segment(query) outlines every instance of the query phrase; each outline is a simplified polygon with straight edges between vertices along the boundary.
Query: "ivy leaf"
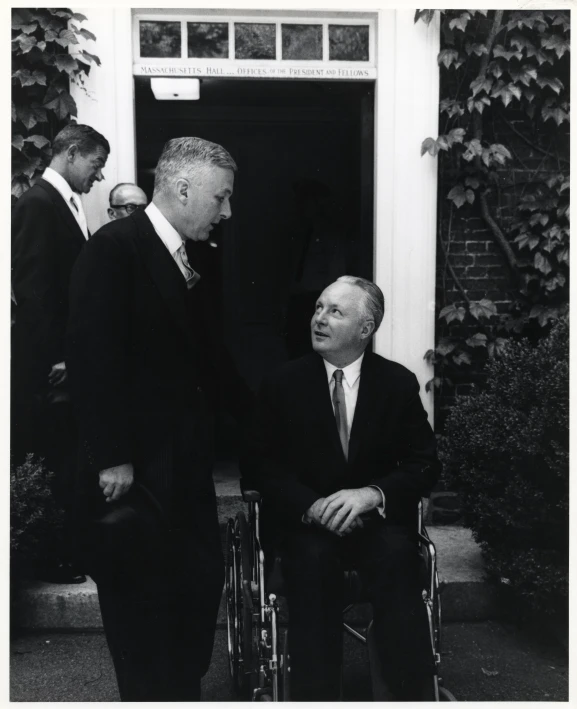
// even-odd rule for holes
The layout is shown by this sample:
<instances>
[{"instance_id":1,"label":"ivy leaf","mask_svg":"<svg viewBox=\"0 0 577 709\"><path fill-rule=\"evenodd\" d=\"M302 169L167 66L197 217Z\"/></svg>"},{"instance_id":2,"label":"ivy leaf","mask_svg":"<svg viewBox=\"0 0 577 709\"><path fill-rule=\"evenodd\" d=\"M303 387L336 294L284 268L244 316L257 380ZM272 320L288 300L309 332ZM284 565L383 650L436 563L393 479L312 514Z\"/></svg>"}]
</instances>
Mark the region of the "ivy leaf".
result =
<instances>
[{"instance_id":1,"label":"ivy leaf","mask_svg":"<svg viewBox=\"0 0 577 709\"><path fill-rule=\"evenodd\" d=\"M432 388L440 388L441 384L442 381L440 377L436 376L435 377L428 381L425 385L425 391L427 392L431 391Z\"/></svg>"},{"instance_id":2,"label":"ivy leaf","mask_svg":"<svg viewBox=\"0 0 577 709\"><path fill-rule=\"evenodd\" d=\"M518 244L519 249L527 247L532 251L540 242L540 238L529 233L525 233L516 237L514 242Z\"/></svg>"},{"instance_id":3,"label":"ivy leaf","mask_svg":"<svg viewBox=\"0 0 577 709\"><path fill-rule=\"evenodd\" d=\"M488 94L491 89L493 84L493 80L489 77L483 76L479 76L470 83L470 89L471 87L473 98L482 91L484 91Z\"/></svg>"},{"instance_id":4,"label":"ivy leaf","mask_svg":"<svg viewBox=\"0 0 577 709\"><path fill-rule=\"evenodd\" d=\"M432 20L434 16L435 10L416 10L414 18L414 23L418 22L421 18L424 22L428 26Z\"/></svg>"},{"instance_id":5,"label":"ivy leaf","mask_svg":"<svg viewBox=\"0 0 577 709\"><path fill-rule=\"evenodd\" d=\"M498 337L493 341L488 344L488 356L492 359L496 356L498 357L503 355L505 351L506 347L507 339Z\"/></svg>"},{"instance_id":6,"label":"ivy leaf","mask_svg":"<svg viewBox=\"0 0 577 709\"><path fill-rule=\"evenodd\" d=\"M39 157L33 156L35 157L29 157L26 163L20 166L20 172L32 179L37 170L42 166L42 159Z\"/></svg>"},{"instance_id":7,"label":"ivy leaf","mask_svg":"<svg viewBox=\"0 0 577 709\"><path fill-rule=\"evenodd\" d=\"M24 139L22 135L17 134L12 137L12 139L11 143L14 148L21 151L24 146Z\"/></svg>"},{"instance_id":8,"label":"ivy leaf","mask_svg":"<svg viewBox=\"0 0 577 709\"><path fill-rule=\"evenodd\" d=\"M72 18L72 15L70 11L64 10L60 10L53 13L58 17L60 17L65 19L68 20Z\"/></svg>"},{"instance_id":9,"label":"ivy leaf","mask_svg":"<svg viewBox=\"0 0 577 709\"><path fill-rule=\"evenodd\" d=\"M512 156L510 152L504 145L500 144L491 144L490 147L490 151L492 156L499 164L503 165L507 159L512 159Z\"/></svg>"},{"instance_id":10,"label":"ivy leaf","mask_svg":"<svg viewBox=\"0 0 577 709\"><path fill-rule=\"evenodd\" d=\"M544 88L545 86L549 86L555 93L559 95L561 90L565 87L563 84L557 77L538 76L536 81L540 88Z\"/></svg>"},{"instance_id":11,"label":"ivy leaf","mask_svg":"<svg viewBox=\"0 0 577 709\"><path fill-rule=\"evenodd\" d=\"M536 252L534 259L534 267L545 275L548 275L552 270L551 264L545 256L539 252Z\"/></svg>"},{"instance_id":12,"label":"ivy leaf","mask_svg":"<svg viewBox=\"0 0 577 709\"><path fill-rule=\"evenodd\" d=\"M71 18L78 22L82 22L87 20L88 18L84 15L80 13L73 13Z\"/></svg>"},{"instance_id":13,"label":"ivy leaf","mask_svg":"<svg viewBox=\"0 0 577 709\"><path fill-rule=\"evenodd\" d=\"M58 44L65 48L73 44L79 44L78 40L72 30L64 29L59 32L58 38L54 39Z\"/></svg>"},{"instance_id":14,"label":"ivy leaf","mask_svg":"<svg viewBox=\"0 0 577 709\"><path fill-rule=\"evenodd\" d=\"M452 99L443 99L440 104L440 111L447 113L450 118L456 115L462 116L464 114L464 110L461 106L460 102Z\"/></svg>"},{"instance_id":15,"label":"ivy leaf","mask_svg":"<svg viewBox=\"0 0 577 709\"><path fill-rule=\"evenodd\" d=\"M464 144L467 149L462 156L467 162L471 161L475 156L481 156L483 152L483 148L480 141L478 139L474 139Z\"/></svg>"},{"instance_id":16,"label":"ivy leaf","mask_svg":"<svg viewBox=\"0 0 577 709\"><path fill-rule=\"evenodd\" d=\"M453 304L442 309L439 314L439 319L444 318L448 324L455 320L462 322L464 318L466 313L465 309L461 306L457 306Z\"/></svg>"},{"instance_id":17,"label":"ivy leaf","mask_svg":"<svg viewBox=\"0 0 577 709\"><path fill-rule=\"evenodd\" d=\"M435 353L443 357L447 356L449 354L454 351L458 344L457 342L449 340L448 338L441 338L440 342L435 349Z\"/></svg>"},{"instance_id":18,"label":"ivy leaf","mask_svg":"<svg viewBox=\"0 0 577 709\"><path fill-rule=\"evenodd\" d=\"M485 318L489 319L497 314L497 308L493 302L485 298L477 302L471 302L468 309L475 319Z\"/></svg>"},{"instance_id":19,"label":"ivy leaf","mask_svg":"<svg viewBox=\"0 0 577 709\"><path fill-rule=\"evenodd\" d=\"M549 221L549 215L538 212L532 214L529 220L530 226L534 226L539 223L543 226L546 226Z\"/></svg>"},{"instance_id":20,"label":"ivy leaf","mask_svg":"<svg viewBox=\"0 0 577 709\"><path fill-rule=\"evenodd\" d=\"M521 52L517 50L508 51L501 45L496 45L493 49L493 55L496 57L501 57L507 60L508 62L514 57L520 61L523 57Z\"/></svg>"},{"instance_id":21,"label":"ivy leaf","mask_svg":"<svg viewBox=\"0 0 577 709\"><path fill-rule=\"evenodd\" d=\"M443 64L448 70L452 64L454 64L457 69L463 62L459 60L459 51L452 49L443 49L438 55L437 59L439 66Z\"/></svg>"},{"instance_id":22,"label":"ivy leaf","mask_svg":"<svg viewBox=\"0 0 577 709\"><path fill-rule=\"evenodd\" d=\"M519 81L526 86L529 86L530 82L537 79L537 70L529 65L524 65L517 71L510 68L508 70L509 75L515 82Z\"/></svg>"},{"instance_id":23,"label":"ivy leaf","mask_svg":"<svg viewBox=\"0 0 577 709\"><path fill-rule=\"evenodd\" d=\"M459 184L452 188L448 194L446 198L453 201L457 208L459 208L465 204L465 202L469 202L471 205L474 201L474 193L471 189L465 190L463 185Z\"/></svg>"},{"instance_id":24,"label":"ivy leaf","mask_svg":"<svg viewBox=\"0 0 577 709\"><path fill-rule=\"evenodd\" d=\"M543 106L541 114L545 122L550 119L554 119L558 126L564 122L569 120L569 115L561 106L549 104L549 106L547 103Z\"/></svg>"},{"instance_id":25,"label":"ivy leaf","mask_svg":"<svg viewBox=\"0 0 577 709\"><path fill-rule=\"evenodd\" d=\"M471 114L474 109L475 110L482 114L485 107L485 105L491 105L491 100L486 96L482 96L479 100L475 100L469 97L467 104L467 108Z\"/></svg>"},{"instance_id":26,"label":"ivy leaf","mask_svg":"<svg viewBox=\"0 0 577 709\"><path fill-rule=\"evenodd\" d=\"M535 57L540 67L546 62L552 65L554 64L554 60L552 56L546 54L545 52L538 48L532 46L529 48L527 48L527 58Z\"/></svg>"},{"instance_id":27,"label":"ivy leaf","mask_svg":"<svg viewBox=\"0 0 577 709\"><path fill-rule=\"evenodd\" d=\"M27 142L31 142L36 148L41 149L46 146L50 144L50 141L46 137L39 135L33 135L23 139Z\"/></svg>"},{"instance_id":28,"label":"ivy leaf","mask_svg":"<svg viewBox=\"0 0 577 709\"><path fill-rule=\"evenodd\" d=\"M22 105L16 108L16 113L18 118L23 124L27 130L31 130L37 123L47 122L47 117L45 109L33 103L29 106Z\"/></svg>"},{"instance_id":29,"label":"ivy leaf","mask_svg":"<svg viewBox=\"0 0 577 709\"><path fill-rule=\"evenodd\" d=\"M101 66L101 61L99 57L90 53L85 50L81 50L81 54L90 61L93 61L97 66Z\"/></svg>"},{"instance_id":30,"label":"ivy leaf","mask_svg":"<svg viewBox=\"0 0 577 709\"><path fill-rule=\"evenodd\" d=\"M545 283L545 287L547 291L551 292L558 289L563 287L566 283L566 279L564 275L560 273L556 273L552 278L548 279Z\"/></svg>"},{"instance_id":31,"label":"ivy leaf","mask_svg":"<svg viewBox=\"0 0 577 709\"><path fill-rule=\"evenodd\" d=\"M541 38L541 46L545 49L549 49L554 51L559 59L568 51L570 46L568 41L564 40L561 36L554 34L549 36Z\"/></svg>"},{"instance_id":32,"label":"ivy leaf","mask_svg":"<svg viewBox=\"0 0 577 709\"><path fill-rule=\"evenodd\" d=\"M466 364L469 365L471 364L471 359L469 355L465 352L461 352L454 356L453 355L453 360L456 365Z\"/></svg>"},{"instance_id":33,"label":"ivy leaf","mask_svg":"<svg viewBox=\"0 0 577 709\"><path fill-rule=\"evenodd\" d=\"M487 347L487 336L482 333L477 333L466 340L466 344L472 347Z\"/></svg>"},{"instance_id":34,"label":"ivy leaf","mask_svg":"<svg viewBox=\"0 0 577 709\"><path fill-rule=\"evenodd\" d=\"M60 54L54 56L54 63L60 72L64 71L69 74L71 74L78 70L78 64L76 60L69 54Z\"/></svg>"},{"instance_id":35,"label":"ivy leaf","mask_svg":"<svg viewBox=\"0 0 577 709\"><path fill-rule=\"evenodd\" d=\"M465 180L465 185L470 187L474 189L478 189L480 185L479 179L468 177Z\"/></svg>"},{"instance_id":36,"label":"ivy leaf","mask_svg":"<svg viewBox=\"0 0 577 709\"><path fill-rule=\"evenodd\" d=\"M503 69L498 61L493 61L488 65L487 71L492 74L495 78L499 79L503 73Z\"/></svg>"},{"instance_id":37,"label":"ivy leaf","mask_svg":"<svg viewBox=\"0 0 577 709\"><path fill-rule=\"evenodd\" d=\"M423 358L428 364L433 365L436 363L435 352L433 349L428 349Z\"/></svg>"},{"instance_id":38,"label":"ivy leaf","mask_svg":"<svg viewBox=\"0 0 577 709\"><path fill-rule=\"evenodd\" d=\"M96 41L96 36L91 32L83 28L81 28L78 32L82 37L88 40Z\"/></svg>"},{"instance_id":39,"label":"ivy leaf","mask_svg":"<svg viewBox=\"0 0 577 709\"><path fill-rule=\"evenodd\" d=\"M469 56L473 53L477 55L477 56L481 56L488 53L488 48L483 44L474 43L476 44L467 43L465 46L465 51Z\"/></svg>"},{"instance_id":40,"label":"ivy leaf","mask_svg":"<svg viewBox=\"0 0 577 709\"><path fill-rule=\"evenodd\" d=\"M519 34L514 34L511 38L509 43L519 51L526 50L526 51L535 50L535 46L531 43L529 39Z\"/></svg>"},{"instance_id":41,"label":"ivy leaf","mask_svg":"<svg viewBox=\"0 0 577 709\"><path fill-rule=\"evenodd\" d=\"M505 85L501 80L492 91L491 96L495 98L500 97L505 107L507 107L511 101L514 96L519 100L521 99L522 93L520 88L511 83Z\"/></svg>"},{"instance_id":42,"label":"ivy leaf","mask_svg":"<svg viewBox=\"0 0 577 709\"><path fill-rule=\"evenodd\" d=\"M27 53L38 44L37 40L35 37L24 34L19 34L12 42L17 42L23 55Z\"/></svg>"},{"instance_id":43,"label":"ivy leaf","mask_svg":"<svg viewBox=\"0 0 577 709\"><path fill-rule=\"evenodd\" d=\"M557 252L556 256L559 263L564 263L568 265L569 263L569 251L568 247L566 247Z\"/></svg>"},{"instance_id":44,"label":"ivy leaf","mask_svg":"<svg viewBox=\"0 0 577 709\"><path fill-rule=\"evenodd\" d=\"M545 327L550 320L556 320L559 316L559 308L554 307L550 307L542 305L535 305L531 310L529 314L529 318L534 319L536 318L541 326Z\"/></svg>"},{"instance_id":45,"label":"ivy leaf","mask_svg":"<svg viewBox=\"0 0 577 709\"><path fill-rule=\"evenodd\" d=\"M50 102L44 104L45 108L53 110L59 120L65 120L69 115L76 116L77 114L77 109L75 101L68 92L64 90Z\"/></svg>"},{"instance_id":46,"label":"ivy leaf","mask_svg":"<svg viewBox=\"0 0 577 709\"><path fill-rule=\"evenodd\" d=\"M22 87L38 84L46 86L46 74L42 72L38 71L31 72L29 69L20 69L12 75L12 79L18 79Z\"/></svg>"},{"instance_id":47,"label":"ivy leaf","mask_svg":"<svg viewBox=\"0 0 577 709\"><path fill-rule=\"evenodd\" d=\"M457 18L452 19L449 23L449 29L453 30L456 28L463 32L465 32L468 23L471 18L470 13L464 12Z\"/></svg>"},{"instance_id":48,"label":"ivy leaf","mask_svg":"<svg viewBox=\"0 0 577 709\"><path fill-rule=\"evenodd\" d=\"M421 157L427 152L434 157L438 154L439 150L439 146L437 142L433 138L429 137L422 142L421 149Z\"/></svg>"}]
</instances>

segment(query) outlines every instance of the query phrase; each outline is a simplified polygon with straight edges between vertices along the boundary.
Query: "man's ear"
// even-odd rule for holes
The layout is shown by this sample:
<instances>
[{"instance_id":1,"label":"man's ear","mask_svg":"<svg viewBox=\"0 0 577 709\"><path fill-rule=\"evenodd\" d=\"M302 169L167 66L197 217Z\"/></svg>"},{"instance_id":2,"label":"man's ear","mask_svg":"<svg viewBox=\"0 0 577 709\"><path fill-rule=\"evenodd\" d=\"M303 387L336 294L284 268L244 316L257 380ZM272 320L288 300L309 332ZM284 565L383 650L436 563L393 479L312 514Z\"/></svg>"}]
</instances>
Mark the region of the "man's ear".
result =
<instances>
[{"instance_id":1,"label":"man's ear","mask_svg":"<svg viewBox=\"0 0 577 709\"><path fill-rule=\"evenodd\" d=\"M107 210L108 215L111 220L114 220L115 218L115 213L114 211L110 206Z\"/></svg>"},{"instance_id":2,"label":"man's ear","mask_svg":"<svg viewBox=\"0 0 577 709\"><path fill-rule=\"evenodd\" d=\"M76 156L78 153L79 155L78 146L75 144L71 144L73 145L70 145L66 152L67 158L70 162L72 162Z\"/></svg>"},{"instance_id":3,"label":"man's ear","mask_svg":"<svg viewBox=\"0 0 577 709\"><path fill-rule=\"evenodd\" d=\"M375 324L373 320L366 320L362 326L361 335L361 339L366 339L371 337L375 330Z\"/></svg>"},{"instance_id":4,"label":"man's ear","mask_svg":"<svg viewBox=\"0 0 577 709\"><path fill-rule=\"evenodd\" d=\"M177 198L184 204L187 202L190 196L190 191L191 187L189 181L185 178L179 178L176 183L176 190Z\"/></svg>"}]
</instances>

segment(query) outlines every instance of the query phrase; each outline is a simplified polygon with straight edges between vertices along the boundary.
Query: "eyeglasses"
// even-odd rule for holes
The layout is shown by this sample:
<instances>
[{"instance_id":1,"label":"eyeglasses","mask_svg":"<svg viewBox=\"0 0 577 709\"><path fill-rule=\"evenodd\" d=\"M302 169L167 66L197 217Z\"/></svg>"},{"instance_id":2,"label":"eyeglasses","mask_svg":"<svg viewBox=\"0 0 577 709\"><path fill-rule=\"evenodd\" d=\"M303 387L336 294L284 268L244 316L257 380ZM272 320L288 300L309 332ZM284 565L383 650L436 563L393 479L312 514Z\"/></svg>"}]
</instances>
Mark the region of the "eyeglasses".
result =
<instances>
[{"instance_id":1,"label":"eyeglasses","mask_svg":"<svg viewBox=\"0 0 577 709\"><path fill-rule=\"evenodd\" d=\"M126 214L131 214L140 208L143 208L147 205L140 204L128 203L121 205L116 205L110 204L111 208L118 209L123 209L128 213Z\"/></svg>"}]
</instances>

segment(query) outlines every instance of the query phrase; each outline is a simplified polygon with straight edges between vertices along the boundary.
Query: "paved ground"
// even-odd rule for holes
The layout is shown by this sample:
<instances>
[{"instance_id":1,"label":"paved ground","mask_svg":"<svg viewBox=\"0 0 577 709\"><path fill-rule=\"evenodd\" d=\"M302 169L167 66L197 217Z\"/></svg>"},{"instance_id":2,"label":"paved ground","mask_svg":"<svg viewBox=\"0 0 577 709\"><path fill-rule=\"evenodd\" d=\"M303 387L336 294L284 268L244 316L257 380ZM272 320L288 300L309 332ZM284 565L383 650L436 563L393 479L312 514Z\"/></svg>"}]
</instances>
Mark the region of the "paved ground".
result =
<instances>
[{"instance_id":1,"label":"paved ground","mask_svg":"<svg viewBox=\"0 0 577 709\"><path fill-rule=\"evenodd\" d=\"M445 626L443 662L443 674L446 686L462 701L568 701L568 665L566 652L557 644L547 643L505 624L488 621L475 623L450 623ZM13 640L11 650L10 701L118 701L112 665L102 633L62 634L46 633L25 635ZM370 700L368 673L365 649L347 636L345 647L346 662L345 695L348 700ZM205 679L203 696L206 701L230 701L234 699L228 677L225 630L218 630L211 670Z\"/></svg>"}]
</instances>

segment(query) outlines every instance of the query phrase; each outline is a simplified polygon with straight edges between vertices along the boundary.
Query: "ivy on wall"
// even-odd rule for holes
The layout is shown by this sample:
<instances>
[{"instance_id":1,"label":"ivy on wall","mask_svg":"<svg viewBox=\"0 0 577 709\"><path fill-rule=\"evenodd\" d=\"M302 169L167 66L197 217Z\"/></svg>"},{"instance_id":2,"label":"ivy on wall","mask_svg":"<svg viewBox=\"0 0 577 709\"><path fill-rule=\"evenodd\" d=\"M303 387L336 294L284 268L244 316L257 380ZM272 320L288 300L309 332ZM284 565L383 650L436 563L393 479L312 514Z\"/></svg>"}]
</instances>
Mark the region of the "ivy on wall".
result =
<instances>
[{"instance_id":1,"label":"ivy on wall","mask_svg":"<svg viewBox=\"0 0 577 709\"><path fill-rule=\"evenodd\" d=\"M569 224L569 43L570 17L568 11L417 10L414 20L430 23L437 12L441 16L441 50L437 58L441 70L440 135L424 139L420 154L438 156L441 179L440 212L447 217L437 236L445 270L456 285L456 296L439 305L440 335L435 349L426 353L425 358L435 366L435 376L426 387L442 388L469 368L479 369L479 364L499 356L509 336L527 336L536 341L549 332L551 325L568 310ZM453 266L451 221L458 209L480 216L508 269L512 302L507 312L501 312L491 299L472 300ZM541 159L535 170L525 165L517 147L520 143ZM515 178L521 173L526 178L520 183Z\"/></svg>"},{"instance_id":2,"label":"ivy on wall","mask_svg":"<svg viewBox=\"0 0 577 709\"><path fill-rule=\"evenodd\" d=\"M19 8L12 10L12 194L15 199L29 188L35 177L39 176L50 161L51 155L51 141L61 128L77 116L76 104L69 91L71 81L83 86L93 64L100 65L100 58L79 47L79 37L95 41L95 35L78 25L87 19L83 14L73 12L69 9Z\"/></svg>"}]
</instances>

